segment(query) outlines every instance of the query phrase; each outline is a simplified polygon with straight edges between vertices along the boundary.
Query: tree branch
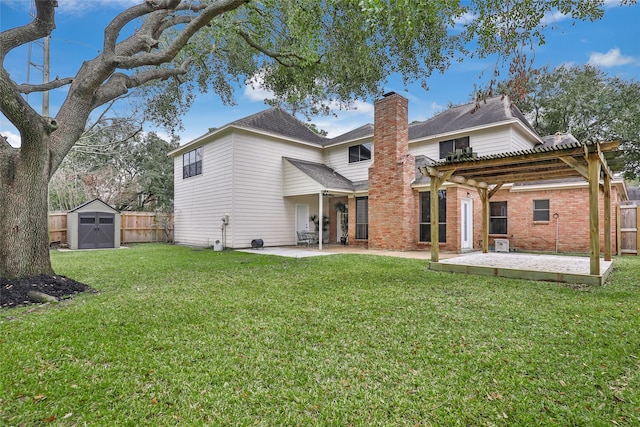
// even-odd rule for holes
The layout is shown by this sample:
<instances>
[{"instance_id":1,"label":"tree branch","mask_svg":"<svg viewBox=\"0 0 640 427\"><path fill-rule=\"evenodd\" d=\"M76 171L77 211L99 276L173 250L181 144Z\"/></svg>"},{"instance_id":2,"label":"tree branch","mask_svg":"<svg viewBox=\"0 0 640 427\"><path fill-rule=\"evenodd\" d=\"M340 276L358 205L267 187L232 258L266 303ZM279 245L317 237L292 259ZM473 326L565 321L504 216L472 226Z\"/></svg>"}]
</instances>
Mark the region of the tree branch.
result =
<instances>
[{"instance_id":1,"label":"tree branch","mask_svg":"<svg viewBox=\"0 0 640 427\"><path fill-rule=\"evenodd\" d=\"M285 61L285 58L293 58L304 62L308 61L307 59L295 54L289 54L281 53L270 51L260 45L251 38L249 34L241 30L237 30L237 34L241 36L245 41L248 45L260 52L272 58L282 65L286 67L294 67L296 64Z\"/></svg>"},{"instance_id":2,"label":"tree branch","mask_svg":"<svg viewBox=\"0 0 640 427\"><path fill-rule=\"evenodd\" d=\"M47 83L41 84L23 84L17 85L18 91L25 94L36 92L42 92L47 91L65 86L70 84L73 82L73 78L63 78L65 79L56 78L56 79Z\"/></svg>"},{"instance_id":3,"label":"tree branch","mask_svg":"<svg viewBox=\"0 0 640 427\"><path fill-rule=\"evenodd\" d=\"M167 47L155 53L148 53L131 57L123 55L117 55L113 58L118 68L129 69L150 65L158 65L169 62L175 58L178 53L195 33L210 23L212 19L228 11L233 10L249 2L251 0L220 0L198 11L198 14L193 16L191 20L176 36Z\"/></svg>"},{"instance_id":4,"label":"tree branch","mask_svg":"<svg viewBox=\"0 0 640 427\"><path fill-rule=\"evenodd\" d=\"M104 54L107 56L115 55L115 51L117 42L117 38L121 30L129 23L135 19L153 12L157 10L167 10L173 9L180 4L181 0L145 0L144 3L130 8L121 13L105 28L104 49Z\"/></svg>"},{"instance_id":5,"label":"tree branch","mask_svg":"<svg viewBox=\"0 0 640 427\"><path fill-rule=\"evenodd\" d=\"M50 35L55 27L54 8L58 6L57 0L35 0L36 10L36 17L28 24L0 32L0 63L4 63L4 59L9 52L15 48Z\"/></svg>"},{"instance_id":6,"label":"tree branch","mask_svg":"<svg viewBox=\"0 0 640 427\"><path fill-rule=\"evenodd\" d=\"M127 93L129 89L140 86L150 81L157 80L165 80L172 77L176 77L187 73L190 61L185 61L180 68L167 69L161 68L150 69L150 70L130 76L122 73L115 73L99 88L94 97L94 101L92 105L93 109Z\"/></svg>"}]
</instances>

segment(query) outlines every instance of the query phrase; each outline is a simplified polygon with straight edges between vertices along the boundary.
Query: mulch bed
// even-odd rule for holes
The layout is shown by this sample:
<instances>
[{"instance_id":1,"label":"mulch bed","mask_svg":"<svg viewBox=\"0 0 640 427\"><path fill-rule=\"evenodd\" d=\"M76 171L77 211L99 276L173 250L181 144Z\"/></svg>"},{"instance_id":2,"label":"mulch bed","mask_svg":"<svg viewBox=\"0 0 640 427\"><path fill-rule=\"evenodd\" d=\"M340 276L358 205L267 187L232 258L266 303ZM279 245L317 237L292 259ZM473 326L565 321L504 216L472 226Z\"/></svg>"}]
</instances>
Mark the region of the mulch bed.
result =
<instances>
[{"instance_id":1,"label":"mulch bed","mask_svg":"<svg viewBox=\"0 0 640 427\"><path fill-rule=\"evenodd\" d=\"M14 307L31 304L35 304L27 295L29 291L37 291L55 297L59 300L68 298L80 292L91 291L89 286L63 276L50 275L35 276L25 277L13 280L9 280L0 277L0 309Z\"/></svg>"}]
</instances>

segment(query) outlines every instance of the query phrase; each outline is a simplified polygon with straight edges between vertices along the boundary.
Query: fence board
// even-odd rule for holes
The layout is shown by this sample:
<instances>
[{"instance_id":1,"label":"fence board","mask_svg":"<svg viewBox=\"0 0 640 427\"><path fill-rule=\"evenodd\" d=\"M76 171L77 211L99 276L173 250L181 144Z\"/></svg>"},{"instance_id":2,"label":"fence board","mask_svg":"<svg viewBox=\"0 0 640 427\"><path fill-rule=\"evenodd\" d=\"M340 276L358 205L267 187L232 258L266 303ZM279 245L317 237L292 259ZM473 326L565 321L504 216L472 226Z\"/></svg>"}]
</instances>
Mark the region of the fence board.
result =
<instances>
[{"instance_id":1,"label":"fence board","mask_svg":"<svg viewBox=\"0 0 640 427\"><path fill-rule=\"evenodd\" d=\"M150 212L127 212L122 214L121 219L121 243L128 243L157 242L165 242L172 241L173 237L173 214L157 214Z\"/></svg>"},{"instance_id":2,"label":"fence board","mask_svg":"<svg viewBox=\"0 0 640 427\"><path fill-rule=\"evenodd\" d=\"M638 226L638 220L640 217L640 205L620 205L619 208L620 216L620 220L618 225L619 229L621 253L624 254L631 254L640 255L640 229Z\"/></svg>"},{"instance_id":3,"label":"fence board","mask_svg":"<svg viewBox=\"0 0 640 427\"><path fill-rule=\"evenodd\" d=\"M173 214L146 212L121 212L121 244L132 243L166 242L173 241ZM49 239L50 245L67 245L67 212L49 212Z\"/></svg>"},{"instance_id":4,"label":"fence board","mask_svg":"<svg viewBox=\"0 0 640 427\"><path fill-rule=\"evenodd\" d=\"M62 244L67 242L67 212L50 212L49 215L49 244Z\"/></svg>"}]
</instances>

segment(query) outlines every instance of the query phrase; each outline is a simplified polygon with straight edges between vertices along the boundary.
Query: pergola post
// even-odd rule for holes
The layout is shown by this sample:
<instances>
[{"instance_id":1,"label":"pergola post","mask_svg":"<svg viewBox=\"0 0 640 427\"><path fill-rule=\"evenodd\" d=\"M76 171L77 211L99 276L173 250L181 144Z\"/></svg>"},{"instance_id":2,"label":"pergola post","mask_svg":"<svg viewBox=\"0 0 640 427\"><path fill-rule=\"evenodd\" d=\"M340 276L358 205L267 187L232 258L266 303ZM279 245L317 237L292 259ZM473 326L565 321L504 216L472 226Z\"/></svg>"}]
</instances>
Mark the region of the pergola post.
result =
<instances>
[{"instance_id":1,"label":"pergola post","mask_svg":"<svg viewBox=\"0 0 640 427\"><path fill-rule=\"evenodd\" d=\"M604 257L605 261L611 261L612 252L611 249L611 178L609 174L605 172L604 181L604 249Z\"/></svg>"},{"instance_id":2,"label":"pergola post","mask_svg":"<svg viewBox=\"0 0 640 427\"><path fill-rule=\"evenodd\" d=\"M431 254L431 262L439 262L439 225L438 221L439 215L439 203L438 190L440 186L439 179L433 176L432 175L430 183L430 208Z\"/></svg>"},{"instance_id":3,"label":"pergola post","mask_svg":"<svg viewBox=\"0 0 640 427\"><path fill-rule=\"evenodd\" d=\"M599 226L599 182L601 166L598 153L594 152L587 153L589 189L589 212L590 234L590 275L600 275L600 249Z\"/></svg>"},{"instance_id":4,"label":"pergola post","mask_svg":"<svg viewBox=\"0 0 640 427\"><path fill-rule=\"evenodd\" d=\"M481 201L482 219L482 253L488 253L489 243L488 239L489 233L489 193L487 188L478 188L477 190Z\"/></svg>"}]
</instances>

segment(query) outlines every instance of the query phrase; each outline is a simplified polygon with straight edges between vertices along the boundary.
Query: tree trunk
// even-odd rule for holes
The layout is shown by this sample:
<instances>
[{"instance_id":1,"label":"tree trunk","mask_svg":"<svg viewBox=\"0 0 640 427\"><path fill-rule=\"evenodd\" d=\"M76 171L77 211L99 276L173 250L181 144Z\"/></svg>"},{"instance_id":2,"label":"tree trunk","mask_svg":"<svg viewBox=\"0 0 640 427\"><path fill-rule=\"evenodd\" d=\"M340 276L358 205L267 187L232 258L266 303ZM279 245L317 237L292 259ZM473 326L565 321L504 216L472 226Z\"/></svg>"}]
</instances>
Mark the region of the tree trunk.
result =
<instances>
[{"instance_id":1,"label":"tree trunk","mask_svg":"<svg viewBox=\"0 0 640 427\"><path fill-rule=\"evenodd\" d=\"M48 212L49 153L46 148L48 136L38 135L39 141L26 141L23 135L22 149L0 149L0 277L10 278L44 274L54 274L49 257Z\"/></svg>"}]
</instances>

